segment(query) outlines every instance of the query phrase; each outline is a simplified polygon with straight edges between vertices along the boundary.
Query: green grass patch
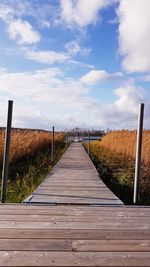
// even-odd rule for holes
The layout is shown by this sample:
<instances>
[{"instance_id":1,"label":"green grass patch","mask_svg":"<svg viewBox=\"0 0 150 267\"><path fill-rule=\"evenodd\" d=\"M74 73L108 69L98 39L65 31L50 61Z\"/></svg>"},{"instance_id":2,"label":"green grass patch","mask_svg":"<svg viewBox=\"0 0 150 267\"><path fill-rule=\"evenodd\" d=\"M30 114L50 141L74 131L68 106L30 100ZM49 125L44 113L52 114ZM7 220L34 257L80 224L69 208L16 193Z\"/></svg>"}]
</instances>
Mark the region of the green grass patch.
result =
<instances>
[{"instance_id":1,"label":"green grass patch","mask_svg":"<svg viewBox=\"0 0 150 267\"><path fill-rule=\"evenodd\" d=\"M40 184L52 168L51 161L51 147L49 146L41 146L38 150L31 154L29 154L10 163L9 170L9 176L7 190L7 202L12 203L19 203L21 202L34 191L36 187ZM64 141L56 141L55 144L55 152L54 165L57 162L65 151L67 147L67 146ZM2 164L1 162L0 169L2 172Z\"/></svg>"}]
</instances>

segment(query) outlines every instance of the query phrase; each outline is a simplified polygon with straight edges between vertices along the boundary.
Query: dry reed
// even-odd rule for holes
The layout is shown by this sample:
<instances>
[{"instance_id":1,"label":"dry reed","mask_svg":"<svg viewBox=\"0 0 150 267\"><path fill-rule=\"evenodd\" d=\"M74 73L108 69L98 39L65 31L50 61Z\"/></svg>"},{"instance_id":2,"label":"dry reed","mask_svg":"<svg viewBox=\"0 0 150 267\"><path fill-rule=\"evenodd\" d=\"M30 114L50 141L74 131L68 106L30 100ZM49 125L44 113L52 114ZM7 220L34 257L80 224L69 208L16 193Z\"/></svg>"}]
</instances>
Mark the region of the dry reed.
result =
<instances>
[{"instance_id":1,"label":"dry reed","mask_svg":"<svg viewBox=\"0 0 150 267\"><path fill-rule=\"evenodd\" d=\"M47 131L37 130L31 130L17 129L13 129L11 135L11 140L10 157L10 161L17 159L26 155L32 154L40 148L47 145L47 146L51 144L52 137L52 133ZM0 131L0 160L1 162L3 157L4 143L5 135L5 131L6 130L2 129ZM64 139L63 138L63 133L55 133L55 139L56 141Z\"/></svg>"},{"instance_id":2,"label":"dry reed","mask_svg":"<svg viewBox=\"0 0 150 267\"><path fill-rule=\"evenodd\" d=\"M136 140L137 132L135 131L122 130L120 131L112 131L107 134L102 140L100 144L102 146L106 148L121 154L130 158L131 158L135 159L136 151ZM150 165L150 130L144 130L143 133L142 152L142 160L144 164L149 165Z\"/></svg>"}]
</instances>

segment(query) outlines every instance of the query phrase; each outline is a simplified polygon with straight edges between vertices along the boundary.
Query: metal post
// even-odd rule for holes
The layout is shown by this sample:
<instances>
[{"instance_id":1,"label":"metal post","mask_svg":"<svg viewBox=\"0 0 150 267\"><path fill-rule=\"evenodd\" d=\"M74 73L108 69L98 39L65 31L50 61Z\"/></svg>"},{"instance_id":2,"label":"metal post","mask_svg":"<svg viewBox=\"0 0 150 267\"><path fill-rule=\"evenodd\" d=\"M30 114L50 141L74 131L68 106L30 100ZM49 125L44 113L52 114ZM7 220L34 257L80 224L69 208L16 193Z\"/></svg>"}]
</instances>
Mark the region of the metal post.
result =
<instances>
[{"instance_id":1,"label":"metal post","mask_svg":"<svg viewBox=\"0 0 150 267\"><path fill-rule=\"evenodd\" d=\"M51 150L51 164L53 164L54 160L54 134L55 136L54 125L52 128L52 137Z\"/></svg>"},{"instance_id":2,"label":"metal post","mask_svg":"<svg viewBox=\"0 0 150 267\"><path fill-rule=\"evenodd\" d=\"M88 156L90 153L90 132L88 130Z\"/></svg>"},{"instance_id":3,"label":"metal post","mask_svg":"<svg viewBox=\"0 0 150 267\"><path fill-rule=\"evenodd\" d=\"M11 134L12 115L13 107L13 102L14 101L10 100L8 102L8 107L7 122L7 126L5 136L4 154L3 163L2 178L1 195L1 199L2 203L4 203L6 202L7 186L8 173L9 165L10 144Z\"/></svg>"},{"instance_id":4,"label":"metal post","mask_svg":"<svg viewBox=\"0 0 150 267\"><path fill-rule=\"evenodd\" d=\"M139 202L140 194L140 177L141 165L141 161L142 143L142 133L143 127L144 109L144 105L142 102L139 106L139 113L138 124L137 139L136 156L135 173L134 190L134 192L133 203L136 204Z\"/></svg>"}]
</instances>

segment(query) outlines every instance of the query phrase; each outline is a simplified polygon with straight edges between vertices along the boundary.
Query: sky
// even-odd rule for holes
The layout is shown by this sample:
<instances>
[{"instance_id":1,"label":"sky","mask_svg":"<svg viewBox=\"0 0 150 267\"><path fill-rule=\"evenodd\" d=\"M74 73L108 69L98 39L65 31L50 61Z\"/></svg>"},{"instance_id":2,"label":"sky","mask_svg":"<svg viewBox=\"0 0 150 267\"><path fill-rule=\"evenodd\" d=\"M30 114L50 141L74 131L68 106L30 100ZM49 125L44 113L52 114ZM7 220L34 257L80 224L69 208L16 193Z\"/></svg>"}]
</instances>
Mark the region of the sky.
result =
<instances>
[{"instance_id":1,"label":"sky","mask_svg":"<svg viewBox=\"0 0 150 267\"><path fill-rule=\"evenodd\" d=\"M139 103L145 103L145 109L144 128L150 128L150 22L149 12L150 8L150 0L51 0L0 0L0 126L6 126L7 108L8 99L14 100L13 119L13 127L49 129L54 125L57 130L70 129L76 127L91 129L136 129Z\"/></svg>"}]
</instances>

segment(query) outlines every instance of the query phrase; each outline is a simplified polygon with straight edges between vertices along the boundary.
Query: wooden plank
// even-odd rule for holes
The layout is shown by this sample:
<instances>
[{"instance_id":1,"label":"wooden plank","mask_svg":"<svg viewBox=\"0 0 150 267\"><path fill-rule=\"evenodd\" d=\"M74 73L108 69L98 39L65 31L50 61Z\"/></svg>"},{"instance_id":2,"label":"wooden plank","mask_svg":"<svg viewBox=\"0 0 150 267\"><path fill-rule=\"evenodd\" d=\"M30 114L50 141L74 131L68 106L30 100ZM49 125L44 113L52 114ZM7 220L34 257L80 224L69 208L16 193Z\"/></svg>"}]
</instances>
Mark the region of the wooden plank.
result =
<instances>
[{"instance_id":1,"label":"wooden plank","mask_svg":"<svg viewBox=\"0 0 150 267\"><path fill-rule=\"evenodd\" d=\"M126 214L130 214L130 216L134 216L135 213L136 217L139 213L139 216L149 216L150 214L150 207L136 206L115 206L115 210L113 206L82 206L78 205L74 206L65 205L57 206L35 205L14 204L2 204L4 205L0 205L0 214L4 214L2 213L6 211L15 213L13 212L22 212L26 211L29 212L31 211L35 213L39 211L40 212L59 213L59 212L64 214L68 213L68 214L77 212L80 213L85 214L89 212L89 214L94 213L102 214L103 213L111 217L112 213L115 216L119 213L120 216L126 216Z\"/></svg>"},{"instance_id":2,"label":"wooden plank","mask_svg":"<svg viewBox=\"0 0 150 267\"><path fill-rule=\"evenodd\" d=\"M103 183L100 179L96 170L82 146L78 144L74 144L68 150L44 181L31 196L32 205L0 205L0 266L62 266L91 266L150 266L150 225L149 221L150 215L150 207L127 207L123 205L118 206L119 200ZM56 201L59 205L53 206L32 204L34 200L39 201ZM98 200L101 204L106 206L96 206ZM76 204L76 206L68 205L72 203ZM65 205L60 205L61 201ZM91 206L85 204L95 204ZM77 205L78 203L83 205Z\"/></svg>"},{"instance_id":3,"label":"wooden plank","mask_svg":"<svg viewBox=\"0 0 150 267\"><path fill-rule=\"evenodd\" d=\"M27 239L16 239L15 237L12 239L0 239L0 251L8 251L6 250L13 251L17 250L20 251L72 251L72 241L68 239L44 239L40 240L36 238L34 239L29 238Z\"/></svg>"},{"instance_id":4,"label":"wooden plank","mask_svg":"<svg viewBox=\"0 0 150 267\"><path fill-rule=\"evenodd\" d=\"M59 267L60 266L72 267L77 266L87 267L104 266L150 266L150 252L58 252L49 252L45 251L41 252L37 251L29 251L31 252L25 251L26 252L18 251L0 251L0 266L12 266L10 267L17 266L55 266Z\"/></svg>"},{"instance_id":5,"label":"wooden plank","mask_svg":"<svg viewBox=\"0 0 150 267\"><path fill-rule=\"evenodd\" d=\"M3 228L28 228L32 229L33 228L52 229L117 229L136 229L134 230L141 229L150 230L150 223L148 222L138 223L138 221L135 225L135 222L123 222L125 223L109 221L110 222L87 222L89 221L83 222L56 222L58 221L53 222L27 221L19 221L15 220L17 221L1 221L0 223L0 227Z\"/></svg>"},{"instance_id":6,"label":"wooden plank","mask_svg":"<svg viewBox=\"0 0 150 267\"><path fill-rule=\"evenodd\" d=\"M50 206L36 205L38 206L32 205L27 205L23 208L6 208L0 209L0 216L10 214L21 214L34 214L57 215L85 215L83 216L94 215L100 216L113 217L143 217L150 217L150 210L146 212L138 210L132 211L134 210L129 210L125 211L124 209L120 210L119 207L113 207L101 206L99 207L95 206L91 208L91 206L79 206L81 207L65 205L67 206L64 207L64 205L54 206Z\"/></svg>"},{"instance_id":7,"label":"wooden plank","mask_svg":"<svg viewBox=\"0 0 150 267\"><path fill-rule=\"evenodd\" d=\"M86 240L87 239L92 239L98 240L96 239L107 240L142 240L142 239L146 240L150 240L150 232L149 230L137 229L105 229L73 229L45 229L39 228L35 229L25 228L7 228L3 227L5 228L0 228L0 238L3 239L9 238L20 239L28 239L30 238L35 239L39 238L39 241L48 237L50 239L82 239Z\"/></svg>"},{"instance_id":8,"label":"wooden plank","mask_svg":"<svg viewBox=\"0 0 150 267\"><path fill-rule=\"evenodd\" d=\"M150 251L150 240L82 240L60 239L44 239L40 240L36 238L34 239L29 238L27 239L17 239L13 238L15 239L1 239L0 242L0 251L8 251L6 250L13 251L17 251L15 250L22 251L77 251L75 252L99 251L97 252L103 251L108 252L123 251L125 252L130 251L134 252L139 251L143 252Z\"/></svg>"},{"instance_id":9,"label":"wooden plank","mask_svg":"<svg viewBox=\"0 0 150 267\"><path fill-rule=\"evenodd\" d=\"M73 251L96 251L104 251L108 252L115 251L138 251L150 251L150 240L74 240L72 243Z\"/></svg>"},{"instance_id":10,"label":"wooden plank","mask_svg":"<svg viewBox=\"0 0 150 267\"><path fill-rule=\"evenodd\" d=\"M106 220L113 219L114 221L127 220L134 220L139 222L146 221L150 221L150 215L147 214L142 212L142 213L138 212L134 213L129 212L125 213L109 211L103 211L101 212L96 210L91 211L73 210L57 210L59 209L53 210L45 210L39 209L35 211L34 209L16 210L12 210L8 209L10 210L4 210L0 212L0 220L8 220L10 216L10 219L14 218L20 220L20 218L25 220L29 218L29 220L32 218L36 218L44 216L46 220L47 215L51 219L56 216L59 217L61 216L62 218L66 216L66 220L70 219L68 217L70 216L73 220L73 218L78 220L79 216L82 221L85 218L86 221L89 217L90 222L92 220Z\"/></svg>"},{"instance_id":11,"label":"wooden plank","mask_svg":"<svg viewBox=\"0 0 150 267\"><path fill-rule=\"evenodd\" d=\"M73 143L59 161L53 169L51 173L47 176L45 180L26 201L33 203L62 203L66 204L68 203L81 204L85 203L86 204L115 204L117 205L122 203L104 184L100 179L98 173L89 157L80 143ZM65 185L70 187L77 186L82 186L82 190L77 190L73 189L66 190ZM90 185L97 187L97 191L95 190L91 190ZM60 190L56 189L56 186L60 188ZM88 186L85 191L84 186ZM62 191L61 185L64 187ZM55 186L55 188L51 188L51 186Z\"/></svg>"},{"instance_id":12,"label":"wooden plank","mask_svg":"<svg viewBox=\"0 0 150 267\"><path fill-rule=\"evenodd\" d=\"M0 224L1 226L1 221L20 221L45 222L91 222L102 222L109 223L107 222L135 223L146 223L148 222L148 218L143 216L132 217L128 216L118 216L118 217L113 215L111 216L101 216L93 214L79 214L77 213L73 215L57 215L51 214L50 216L46 214L33 214L35 213L27 214L20 214L16 214L12 213L14 214L4 214L1 216L0 217Z\"/></svg>"}]
</instances>

